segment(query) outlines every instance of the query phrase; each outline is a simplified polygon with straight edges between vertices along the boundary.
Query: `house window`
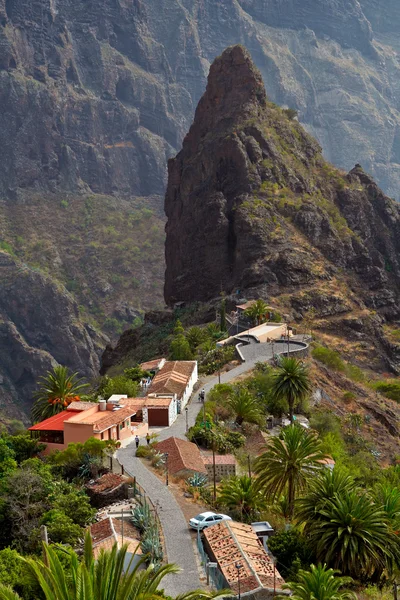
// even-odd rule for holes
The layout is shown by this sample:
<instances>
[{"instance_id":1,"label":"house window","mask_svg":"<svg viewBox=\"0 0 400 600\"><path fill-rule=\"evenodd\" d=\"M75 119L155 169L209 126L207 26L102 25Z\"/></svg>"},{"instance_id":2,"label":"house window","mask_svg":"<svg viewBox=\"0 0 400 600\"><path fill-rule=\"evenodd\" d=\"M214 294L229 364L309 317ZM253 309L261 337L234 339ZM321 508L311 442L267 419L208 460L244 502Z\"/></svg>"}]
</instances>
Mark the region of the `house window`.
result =
<instances>
[{"instance_id":1,"label":"house window","mask_svg":"<svg viewBox=\"0 0 400 600\"><path fill-rule=\"evenodd\" d=\"M125 422L124 422L120 424L119 426L120 432L125 426Z\"/></svg>"},{"instance_id":2,"label":"house window","mask_svg":"<svg viewBox=\"0 0 400 600\"><path fill-rule=\"evenodd\" d=\"M101 435L101 440L104 440L104 432L102 432Z\"/></svg>"}]
</instances>

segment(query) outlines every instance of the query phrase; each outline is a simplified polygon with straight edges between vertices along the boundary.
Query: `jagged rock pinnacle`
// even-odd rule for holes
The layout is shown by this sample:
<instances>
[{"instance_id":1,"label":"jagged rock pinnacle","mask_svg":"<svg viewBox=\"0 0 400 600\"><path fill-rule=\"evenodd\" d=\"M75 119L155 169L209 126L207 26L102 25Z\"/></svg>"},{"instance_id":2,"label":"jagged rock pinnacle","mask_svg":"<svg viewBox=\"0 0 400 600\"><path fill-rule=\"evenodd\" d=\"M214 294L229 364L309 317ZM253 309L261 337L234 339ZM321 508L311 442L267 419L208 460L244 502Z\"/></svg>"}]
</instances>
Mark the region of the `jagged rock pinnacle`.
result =
<instances>
[{"instance_id":1,"label":"jagged rock pinnacle","mask_svg":"<svg viewBox=\"0 0 400 600\"><path fill-rule=\"evenodd\" d=\"M248 51L242 45L236 45L227 48L211 65L206 90L197 107L194 122L189 135L193 134L197 136L207 132L217 127L221 121L225 123L231 119L246 119L251 115L256 117L257 109L265 106L267 98L261 74L254 64Z\"/></svg>"},{"instance_id":2,"label":"jagged rock pinnacle","mask_svg":"<svg viewBox=\"0 0 400 600\"><path fill-rule=\"evenodd\" d=\"M199 103L192 126L177 157L169 161L169 177L165 203L167 219L165 252L166 256L165 299L170 305L177 301L201 301L216 298L223 289L227 294L265 288L262 294L299 293L306 287L318 293L327 282L344 270L353 278L353 288L371 309L380 308L393 317L400 315L400 207L382 193L371 178L358 165L346 176L324 161L319 145L293 118L293 112L283 110L267 100L262 80L247 51L241 45L227 49L211 66L206 92Z\"/></svg>"}]
</instances>

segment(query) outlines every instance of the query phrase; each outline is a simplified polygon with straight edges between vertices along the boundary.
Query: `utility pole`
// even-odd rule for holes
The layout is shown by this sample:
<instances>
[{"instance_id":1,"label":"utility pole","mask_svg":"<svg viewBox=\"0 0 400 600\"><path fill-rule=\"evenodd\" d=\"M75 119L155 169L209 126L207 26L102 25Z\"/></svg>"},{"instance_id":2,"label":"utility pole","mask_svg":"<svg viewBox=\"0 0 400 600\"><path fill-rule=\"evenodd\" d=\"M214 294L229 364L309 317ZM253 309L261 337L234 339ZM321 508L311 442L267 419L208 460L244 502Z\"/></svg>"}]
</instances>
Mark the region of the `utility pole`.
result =
<instances>
[{"instance_id":1,"label":"utility pole","mask_svg":"<svg viewBox=\"0 0 400 600\"><path fill-rule=\"evenodd\" d=\"M215 454L215 441L213 436L212 446L213 458L213 488L214 500L214 504L216 504L216 473Z\"/></svg>"},{"instance_id":2,"label":"utility pole","mask_svg":"<svg viewBox=\"0 0 400 600\"><path fill-rule=\"evenodd\" d=\"M166 481L166 486L170 485L169 484L168 473L168 458L169 454L167 453L164 454L165 459L165 463Z\"/></svg>"},{"instance_id":3,"label":"utility pole","mask_svg":"<svg viewBox=\"0 0 400 600\"><path fill-rule=\"evenodd\" d=\"M121 542L123 545L124 541L124 511L122 508L121 513Z\"/></svg>"},{"instance_id":4,"label":"utility pole","mask_svg":"<svg viewBox=\"0 0 400 600\"><path fill-rule=\"evenodd\" d=\"M290 345L289 328L289 323L287 323L287 357L289 357L290 349Z\"/></svg>"},{"instance_id":5,"label":"utility pole","mask_svg":"<svg viewBox=\"0 0 400 600\"><path fill-rule=\"evenodd\" d=\"M187 433L189 428L188 425L188 407L185 408L186 422L186 433Z\"/></svg>"},{"instance_id":6,"label":"utility pole","mask_svg":"<svg viewBox=\"0 0 400 600\"><path fill-rule=\"evenodd\" d=\"M251 458L249 453L248 455L248 469L249 477L251 480Z\"/></svg>"}]
</instances>

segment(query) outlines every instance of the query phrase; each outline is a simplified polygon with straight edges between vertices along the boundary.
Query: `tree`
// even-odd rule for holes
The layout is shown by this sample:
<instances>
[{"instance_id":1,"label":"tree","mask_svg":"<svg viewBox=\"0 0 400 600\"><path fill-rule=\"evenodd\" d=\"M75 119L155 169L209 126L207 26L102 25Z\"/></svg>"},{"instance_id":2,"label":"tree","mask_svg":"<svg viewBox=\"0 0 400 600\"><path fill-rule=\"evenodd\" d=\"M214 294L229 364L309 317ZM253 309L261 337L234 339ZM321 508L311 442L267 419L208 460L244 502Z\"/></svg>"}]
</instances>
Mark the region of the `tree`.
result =
<instances>
[{"instance_id":1,"label":"tree","mask_svg":"<svg viewBox=\"0 0 400 600\"><path fill-rule=\"evenodd\" d=\"M226 302L225 297L222 297L220 307L220 327L221 331L225 331L227 330L226 319Z\"/></svg>"},{"instance_id":2,"label":"tree","mask_svg":"<svg viewBox=\"0 0 400 600\"><path fill-rule=\"evenodd\" d=\"M241 476L234 476L223 481L220 486L218 499L220 503L228 508L239 512L241 518L247 522L253 520L262 510L266 509L266 501L261 491L257 488L253 479L246 475Z\"/></svg>"},{"instance_id":3,"label":"tree","mask_svg":"<svg viewBox=\"0 0 400 600\"><path fill-rule=\"evenodd\" d=\"M86 534L83 558L79 558L73 550L65 550L71 561L69 569L65 569L55 548L44 545L45 560L30 558L21 558L40 587L46 600L133 600L137 598L144 600L164 600L165 596L163 591L158 588L165 576L178 572L178 567L170 564L162 566L157 571L152 567L143 570L143 560L133 567L133 556L127 566L127 548L125 544L120 550L115 543L110 551L102 550L96 560L94 559L90 534ZM214 594L198 590L178 596L180 600L203 600L221 597L227 594L226 589ZM5 600L20 600L20 596L7 587L0 585L0 597Z\"/></svg>"},{"instance_id":4,"label":"tree","mask_svg":"<svg viewBox=\"0 0 400 600\"><path fill-rule=\"evenodd\" d=\"M305 535L297 527L291 527L290 529L279 531L269 538L268 543L268 548L276 559L279 566L279 570L284 579L295 580L300 569L308 569L311 563L315 560L315 556L311 548Z\"/></svg>"},{"instance_id":5,"label":"tree","mask_svg":"<svg viewBox=\"0 0 400 600\"><path fill-rule=\"evenodd\" d=\"M251 423L260 423L262 415L257 401L245 387L236 387L230 395L227 402L228 407L235 415L235 421L239 426L245 421Z\"/></svg>"},{"instance_id":6,"label":"tree","mask_svg":"<svg viewBox=\"0 0 400 600\"><path fill-rule=\"evenodd\" d=\"M71 373L67 367L60 366L56 366L38 381L39 389L35 394L36 400L32 408L32 417L35 422L40 421L59 413L63 411L72 401L80 399L79 393L89 385L79 378L77 373Z\"/></svg>"},{"instance_id":7,"label":"tree","mask_svg":"<svg viewBox=\"0 0 400 600\"><path fill-rule=\"evenodd\" d=\"M304 489L309 479L317 474L318 469L323 468L320 461L326 457L321 448L321 443L318 437L314 432L305 430L302 426L290 425L282 430L281 438L273 436L267 445L266 450L255 462L255 471L258 475L258 485L273 500L280 497L283 493L287 494L289 506L289 516L293 518L295 499L299 491Z\"/></svg>"},{"instance_id":8,"label":"tree","mask_svg":"<svg viewBox=\"0 0 400 600\"><path fill-rule=\"evenodd\" d=\"M98 388L98 394L99 394L107 399L111 396L115 394L125 394L130 398L138 396L138 384L129 377L125 375L120 375L110 379L107 375L103 377Z\"/></svg>"},{"instance_id":9,"label":"tree","mask_svg":"<svg viewBox=\"0 0 400 600\"><path fill-rule=\"evenodd\" d=\"M206 329L196 326L191 326L186 332L186 338L188 341L192 352L195 352L198 346L204 342L207 337L207 333Z\"/></svg>"},{"instance_id":10,"label":"tree","mask_svg":"<svg viewBox=\"0 0 400 600\"><path fill-rule=\"evenodd\" d=\"M311 565L310 571L300 570L297 576L297 581L283 584L283 589L290 589L293 593L291 600L357 600L355 593L350 591L340 591L340 588L351 583L352 579L348 577L343 577L337 576L336 572L332 569L328 569L325 565ZM278 599L284 600L288 596L278 596Z\"/></svg>"},{"instance_id":11,"label":"tree","mask_svg":"<svg viewBox=\"0 0 400 600\"><path fill-rule=\"evenodd\" d=\"M319 504L311 519L305 522L305 531L316 552L317 559L326 561L328 565L338 569L344 574L359 579L366 579L375 574L378 579L386 568L390 574L394 564L399 563L399 543L388 523L387 517L381 506L377 505L367 493L362 490L353 487L350 491L343 489ZM310 498L308 511L299 511L299 518L303 521L306 516L311 514L311 504L312 498Z\"/></svg>"},{"instance_id":12,"label":"tree","mask_svg":"<svg viewBox=\"0 0 400 600\"><path fill-rule=\"evenodd\" d=\"M265 321L268 310L267 304L261 299L258 299L250 306L243 312L252 322L256 326Z\"/></svg>"},{"instance_id":13,"label":"tree","mask_svg":"<svg viewBox=\"0 0 400 600\"><path fill-rule=\"evenodd\" d=\"M272 387L272 394L278 400L286 400L289 407L289 414L290 422L294 423L294 408L298 405L307 397L311 389L308 371L304 364L300 361L294 358L286 357L282 357L279 366L274 375Z\"/></svg>"},{"instance_id":14,"label":"tree","mask_svg":"<svg viewBox=\"0 0 400 600\"><path fill-rule=\"evenodd\" d=\"M307 524L311 523L324 508L329 499L335 496L349 494L356 486L354 478L347 474L347 471L337 466L332 470L324 468L310 483L307 494L303 497L298 499L296 505L296 516L302 522L306 523L306 531L307 529Z\"/></svg>"},{"instance_id":15,"label":"tree","mask_svg":"<svg viewBox=\"0 0 400 600\"><path fill-rule=\"evenodd\" d=\"M193 356L192 350L190 344L188 340L184 334L184 329L179 319L175 322L174 332L174 336L170 344L169 352L169 356L170 360L192 360Z\"/></svg>"}]
</instances>

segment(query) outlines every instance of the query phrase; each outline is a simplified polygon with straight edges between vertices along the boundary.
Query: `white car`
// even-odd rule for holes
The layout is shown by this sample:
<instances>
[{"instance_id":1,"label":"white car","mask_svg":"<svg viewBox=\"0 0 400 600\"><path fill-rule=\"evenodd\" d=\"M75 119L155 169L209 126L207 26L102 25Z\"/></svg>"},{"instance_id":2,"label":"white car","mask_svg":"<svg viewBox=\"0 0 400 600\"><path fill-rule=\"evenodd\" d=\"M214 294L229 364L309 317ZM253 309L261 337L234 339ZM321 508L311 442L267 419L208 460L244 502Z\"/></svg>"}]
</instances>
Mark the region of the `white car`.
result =
<instances>
[{"instance_id":1,"label":"white car","mask_svg":"<svg viewBox=\"0 0 400 600\"><path fill-rule=\"evenodd\" d=\"M227 515L223 514L219 514L211 512L204 512L190 519L189 523L191 528L198 530L202 530L207 527L211 526L225 520L233 520Z\"/></svg>"}]
</instances>

